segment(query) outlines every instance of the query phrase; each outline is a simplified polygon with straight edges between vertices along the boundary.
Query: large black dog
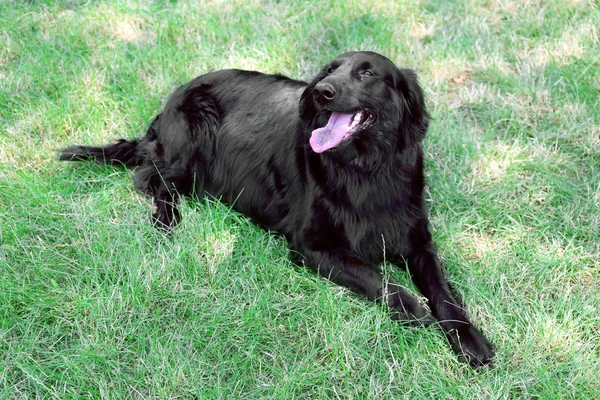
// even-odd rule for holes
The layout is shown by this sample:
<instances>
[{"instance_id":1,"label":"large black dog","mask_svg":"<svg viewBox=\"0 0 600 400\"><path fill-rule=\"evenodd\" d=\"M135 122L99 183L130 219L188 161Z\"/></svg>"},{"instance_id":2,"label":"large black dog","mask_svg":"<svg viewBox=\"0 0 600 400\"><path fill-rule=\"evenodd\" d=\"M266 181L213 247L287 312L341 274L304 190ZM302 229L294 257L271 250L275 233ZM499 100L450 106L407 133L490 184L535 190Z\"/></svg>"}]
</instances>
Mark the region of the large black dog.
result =
<instances>
[{"instance_id":1,"label":"large black dog","mask_svg":"<svg viewBox=\"0 0 600 400\"><path fill-rule=\"evenodd\" d=\"M74 146L63 150L60 160L92 160L136 166L135 187L153 197L156 209L153 218L158 226L170 228L180 219L177 207L178 196L207 193L230 204L265 228L279 232L286 237L293 254L328 279L372 300L385 301L393 311L393 318L425 324L430 318L415 297L391 279L385 279L379 266L385 259L401 265L406 263L416 285L428 300L430 309L444 331L452 347L461 359L477 366L489 363L493 354L491 344L471 323L454 297L444 276L428 227L428 217L423 195L424 184L422 143L429 125L421 88L413 71L398 68L387 58L372 52L349 52L338 57L322 69L310 84L281 76L236 70L222 70L203 75L178 88L152 123L145 137L131 141L123 140L101 147Z\"/></svg>"}]
</instances>

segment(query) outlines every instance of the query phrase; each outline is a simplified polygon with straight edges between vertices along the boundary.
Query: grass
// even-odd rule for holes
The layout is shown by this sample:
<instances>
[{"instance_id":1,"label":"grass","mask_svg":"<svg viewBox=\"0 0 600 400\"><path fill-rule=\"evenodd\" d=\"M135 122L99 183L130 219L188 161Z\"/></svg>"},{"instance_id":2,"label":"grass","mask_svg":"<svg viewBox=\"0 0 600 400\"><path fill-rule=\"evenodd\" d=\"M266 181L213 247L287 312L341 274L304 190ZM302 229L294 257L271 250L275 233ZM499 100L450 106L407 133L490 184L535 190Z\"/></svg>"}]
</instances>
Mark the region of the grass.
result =
<instances>
[{"instance_id":1,"label":"grass","mask_svg":"<svg viewBox=\"0 0 600 400\"><path fill-rule=\"evenodd\" d=\"M600 315L600 9L595 1L370 1L97 1L4 1L0 3L0 398L174 398L557 399L600 399ZM364 301L288 262L284 239L262 231L218 201L183 203L183 222L171 237L164 237L149 225L150 201L133 190L130 171L103 166L58 164L55 150L73 143L105 143L119 137L139 137L174 87L206 71L228 67L255 69L309 79L319 67L342 51L369 48L418 71L434 118L426 144L432 229L449 277L468 305L471 316L498 347L495 366L475 371L457 361L439 330L408 328L390 321L384 309ZM391 275L415 291L404 273L389 267Z\"/></svg>"}]
</instances>

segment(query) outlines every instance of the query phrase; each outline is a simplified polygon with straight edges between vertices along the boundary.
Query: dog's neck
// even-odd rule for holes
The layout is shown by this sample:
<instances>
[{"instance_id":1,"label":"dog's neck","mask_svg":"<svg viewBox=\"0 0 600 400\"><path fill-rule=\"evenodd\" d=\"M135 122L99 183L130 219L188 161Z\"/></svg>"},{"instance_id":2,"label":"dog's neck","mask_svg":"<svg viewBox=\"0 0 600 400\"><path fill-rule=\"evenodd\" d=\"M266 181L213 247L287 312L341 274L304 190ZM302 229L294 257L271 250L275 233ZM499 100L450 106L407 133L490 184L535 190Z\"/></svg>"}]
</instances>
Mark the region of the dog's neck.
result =
<instances>
[{"instance_id":1,"label":"dog's neck","mask_svg":"<svg viewBox=\"0 0 600 400\"><path fill-rule=\"evenodd\" d=\"M415 175L415 171L419 171L422 166L422 150L420 145L416 145L399 152L394 153L377 164L361 163L360 159L345 157L340 157L341 153L335 154L307 154L308 163L314 182L326 198L334 202L348 203L348 207L359 207L366 203L376 207L392 204L407 193L415 193L415 185L419 196L422 192L423 180L422 174ZM410 190L406 189L410 185Z\"/></svg>"}]
</instances>

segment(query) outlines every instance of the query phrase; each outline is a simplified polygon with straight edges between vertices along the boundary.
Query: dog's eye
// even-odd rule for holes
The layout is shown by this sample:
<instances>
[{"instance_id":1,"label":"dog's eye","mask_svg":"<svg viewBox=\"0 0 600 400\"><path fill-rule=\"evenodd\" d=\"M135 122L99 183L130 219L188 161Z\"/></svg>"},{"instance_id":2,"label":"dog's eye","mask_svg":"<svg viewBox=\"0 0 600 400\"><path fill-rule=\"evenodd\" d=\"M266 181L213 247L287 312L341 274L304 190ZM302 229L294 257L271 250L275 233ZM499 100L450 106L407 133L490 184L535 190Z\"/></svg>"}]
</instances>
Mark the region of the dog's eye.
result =
<instances>
[{"instance_id":1,"label":"dog's eye","mask_svg":"<svg viewBox=\"0 0 600 400\"><path fill-rule=\"evenodd\" d=\"M327 71L328 74L330 74L334 72L335 70L335 68L333 67L329 67Z\"/></svg>"},{"instance_id":2,"label":"dog's eye","mask_svg":"<svg viewBox=\"0 0 600 400\"><path fill-rule=\"evenodd\" d=\"M361 74L363 76L374 76L374 73L372 71L366 70L364 71L362 71Z\"/></svg>"}]
</instances>

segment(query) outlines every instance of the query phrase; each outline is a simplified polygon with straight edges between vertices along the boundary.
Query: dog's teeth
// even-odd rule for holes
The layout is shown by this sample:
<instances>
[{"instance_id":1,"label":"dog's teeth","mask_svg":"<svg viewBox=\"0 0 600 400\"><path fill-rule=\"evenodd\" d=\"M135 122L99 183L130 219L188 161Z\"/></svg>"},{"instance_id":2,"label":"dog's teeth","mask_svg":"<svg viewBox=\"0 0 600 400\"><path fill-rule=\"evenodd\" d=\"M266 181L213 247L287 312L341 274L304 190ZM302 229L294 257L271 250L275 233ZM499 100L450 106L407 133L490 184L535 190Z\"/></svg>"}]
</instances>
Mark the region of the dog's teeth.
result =
<instances>
[{"instance_id":1,"label":"dog's teeth","mask_svg":"<svg viewBox=\"0 0 600 400\"><path fill-rule=\"evenodd\" d=\"M351 129L354 128L358 125L359 125L362 118L362 111L360 111L355 114L354 115L351 123L350 126Z\"/></svg>"}]
</instances>

